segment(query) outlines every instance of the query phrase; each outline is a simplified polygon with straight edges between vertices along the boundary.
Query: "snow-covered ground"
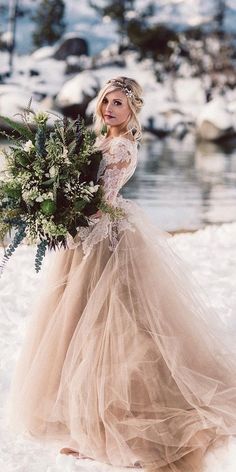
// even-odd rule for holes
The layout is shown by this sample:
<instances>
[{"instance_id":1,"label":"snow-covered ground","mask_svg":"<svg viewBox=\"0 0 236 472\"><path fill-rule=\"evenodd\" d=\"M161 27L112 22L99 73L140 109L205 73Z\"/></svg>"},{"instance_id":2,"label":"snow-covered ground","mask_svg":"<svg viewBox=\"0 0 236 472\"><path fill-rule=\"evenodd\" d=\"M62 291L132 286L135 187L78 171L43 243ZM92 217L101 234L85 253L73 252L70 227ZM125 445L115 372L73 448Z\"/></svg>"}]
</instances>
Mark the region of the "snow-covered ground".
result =
<instances>
[{"instance_id":1,"label":"snow-covered ground","mask_svg":"<svg viewBox=\"0 0 236 472\"><path fill-rule=\"evenodd\" d=\"M58 444L42 444L30 441L14 435L7 430L5 413L6 407L6 401L13 369L22 343L29 316L29 309L32 303L44 272L50 259L50 254L45 262L42 273L35 275L33 263L35 248L27 246L21 246L6 267L0 282L1 303L0 308L0 326L1 330L0 347L1 370L0 403L1 446L0 463L1 470L5 472L126 472L128 469L118 469L87 460L79 460L58 454ZM216 309L224 322L226 328L232 337L236 335L236 319L235 315L236 303L236 223L219 226L210 226L196 232L176 235L171 240L172 246L183 259L188 262L190 269L204 289L209 304ZM232 438L227 447L221 447L217 450L206 455L204 472L235 472L236 456L236 438Z\"/></svg>"}]
</instances>

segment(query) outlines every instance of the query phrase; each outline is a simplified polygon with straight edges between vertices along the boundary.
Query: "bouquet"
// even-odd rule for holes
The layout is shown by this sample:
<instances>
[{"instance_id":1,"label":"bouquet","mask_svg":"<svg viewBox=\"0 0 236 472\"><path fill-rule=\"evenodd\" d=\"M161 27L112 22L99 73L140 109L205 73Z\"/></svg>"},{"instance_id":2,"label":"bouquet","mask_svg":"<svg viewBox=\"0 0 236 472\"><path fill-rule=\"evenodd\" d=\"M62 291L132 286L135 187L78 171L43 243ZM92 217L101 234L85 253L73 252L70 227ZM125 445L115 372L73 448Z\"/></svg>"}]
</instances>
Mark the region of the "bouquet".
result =
<instances>
[{"instance_id":1,"label":"bouquet","mask_svg":"<svg viewBox=\"0 0 236 472\"><path fill-rule=\"evenodd\" d=\"M68 233L73 237L77 234L77 227L89 226L90 216L100 210L107 211L112 214L112 210L103 200L103 194L101 186L97 183L97 175L102 153L95 146L96 135L87 128L80 118L74 121L57 118L52 127L48 126L49 113L40 112L36 113L29 107L22 116L23 124L17 124L9 118L0 117L12 128L17 132L18 136L4 153L6 160L6 167L0 180L0 238L3 243L7 235L14 233L11 243L5 250L1 268L17 248L24 238L36 245L35 270L39 271L47 248L54 249L62 247L66 248Z\"/></svg>"}]
</instances>

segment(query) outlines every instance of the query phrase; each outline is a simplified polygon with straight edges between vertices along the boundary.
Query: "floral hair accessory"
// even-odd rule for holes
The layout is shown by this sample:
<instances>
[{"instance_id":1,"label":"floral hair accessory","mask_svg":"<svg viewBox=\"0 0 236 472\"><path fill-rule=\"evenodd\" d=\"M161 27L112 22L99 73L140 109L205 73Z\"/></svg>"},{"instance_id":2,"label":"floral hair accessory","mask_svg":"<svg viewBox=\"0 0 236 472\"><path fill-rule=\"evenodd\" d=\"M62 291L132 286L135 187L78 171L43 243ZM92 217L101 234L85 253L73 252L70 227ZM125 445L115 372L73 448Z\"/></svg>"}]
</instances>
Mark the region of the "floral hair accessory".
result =
<instances>
[{"instance_id":1,"label":"floral hair accessory","mask_svg":"<svg viewBox=\"0 0 236 472\"><path fill-rule=\"evenodd\" d=\"M127 96L131 99L134 99L135 97L135 96L130 87L125 84L125 82L119 80L113 79L109 80L108 83L110 83L115 86L121 89L125 94Z\"/></svg>"}]
</instances>

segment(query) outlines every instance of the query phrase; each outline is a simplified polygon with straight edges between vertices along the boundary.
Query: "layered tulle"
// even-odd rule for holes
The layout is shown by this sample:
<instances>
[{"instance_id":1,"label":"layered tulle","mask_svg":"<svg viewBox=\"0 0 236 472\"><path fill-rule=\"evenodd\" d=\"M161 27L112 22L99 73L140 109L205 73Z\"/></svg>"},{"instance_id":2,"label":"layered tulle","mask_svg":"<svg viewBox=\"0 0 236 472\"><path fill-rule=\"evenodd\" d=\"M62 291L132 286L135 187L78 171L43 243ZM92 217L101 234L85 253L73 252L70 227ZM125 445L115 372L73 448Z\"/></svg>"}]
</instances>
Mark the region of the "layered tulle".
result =
<instances>
[{"instance_id":1,"label":"layered tulle","mask_svg":"<svg viewBox=\"0 0 236 472\"><path fill-rule=\"evenodd\" d=\"M111 253L107 237L94 247L89 256L84 258L81 247L73 250L63 250L55 254L45 287L29 326L28 333L13 380L9 404L11 425L19 431L26 431L35 437L59 439L62 446L69 446L96 460L120 466L131 466L138 461L144 467L159 471L201 472L203 454L209 446L236 433L236 361L227 345L226 337L221 341L220 322L216 314L205 306L198 287L190 277L188 266L171 250L168 234L157 229L146 220L139 208L132 204L133 231L128 229L120 233L117 247Z\"/></svg>"}]
</instances>

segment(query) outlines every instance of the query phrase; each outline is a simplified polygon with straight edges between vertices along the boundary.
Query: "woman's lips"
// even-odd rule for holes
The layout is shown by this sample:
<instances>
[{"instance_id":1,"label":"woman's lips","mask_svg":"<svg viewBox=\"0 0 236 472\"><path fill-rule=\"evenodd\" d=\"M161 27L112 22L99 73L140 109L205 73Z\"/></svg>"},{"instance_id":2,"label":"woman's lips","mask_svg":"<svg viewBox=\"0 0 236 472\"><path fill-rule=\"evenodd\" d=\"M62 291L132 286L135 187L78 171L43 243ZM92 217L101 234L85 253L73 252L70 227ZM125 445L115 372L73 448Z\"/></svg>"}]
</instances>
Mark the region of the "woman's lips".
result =
<instances>
[{"instance_id":1,"label":"woman's lips","mask_svg":"<svg viewBox=\"0 0 236 472\"><path fill-rule=\"evenodd\" d=\"M107 114L103 115L107 118L116 118L114 116Z\"/></svg>"}]
</instances>

